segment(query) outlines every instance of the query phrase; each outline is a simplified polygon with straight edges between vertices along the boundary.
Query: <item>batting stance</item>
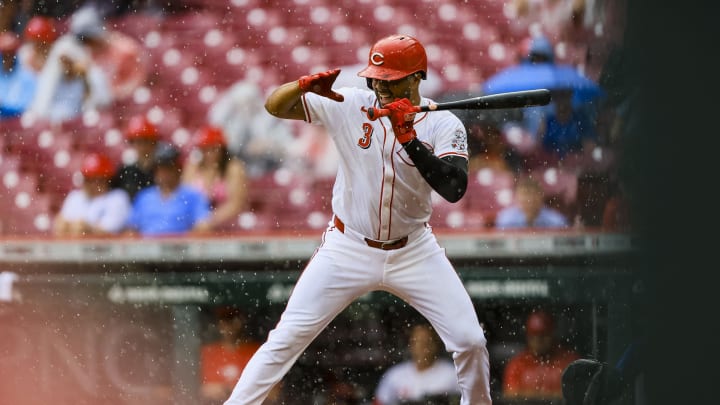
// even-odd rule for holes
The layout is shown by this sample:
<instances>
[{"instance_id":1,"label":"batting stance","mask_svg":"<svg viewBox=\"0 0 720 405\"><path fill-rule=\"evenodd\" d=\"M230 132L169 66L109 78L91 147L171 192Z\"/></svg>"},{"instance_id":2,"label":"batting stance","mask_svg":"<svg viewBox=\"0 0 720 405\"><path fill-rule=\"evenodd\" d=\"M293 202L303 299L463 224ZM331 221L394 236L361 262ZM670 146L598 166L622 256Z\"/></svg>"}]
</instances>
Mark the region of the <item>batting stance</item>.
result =
<instances>
[{"instance_id":1,"label":"batting stance","mask_svg":"<svg viewBox=\"0 0 720 405\"><path fill-rule=\"evenodd\" d=\"M367 67L357 74L365 78L371 91L352 88L331 89L339 69L306 76L278 87L267 98L265 106L269 113L280 118L301 120L324 126L333 139L341 157L332 197L333 218L323 235L322 241L299 278L277 325L247 365L225 405L260 405L270 390L288 371L305 349L339 313L358 297L375 290L387 291L404 300L430 321L453 358L462 397L461 405L490 405L489 364L486 340L470 298L456 272L438 243L429 225L432 189L452 203L460 200L466 191L468 157L465 128L456 116L447 111L414 113L412 105L426 105L432 101L420 96L419 82L426 78L427 60L424 48L416 39L406 35L393 35L380 40L371 47ZM390 116L372 120L367 117L367 107L391 109Z\"/></svg>"}]
</instances>

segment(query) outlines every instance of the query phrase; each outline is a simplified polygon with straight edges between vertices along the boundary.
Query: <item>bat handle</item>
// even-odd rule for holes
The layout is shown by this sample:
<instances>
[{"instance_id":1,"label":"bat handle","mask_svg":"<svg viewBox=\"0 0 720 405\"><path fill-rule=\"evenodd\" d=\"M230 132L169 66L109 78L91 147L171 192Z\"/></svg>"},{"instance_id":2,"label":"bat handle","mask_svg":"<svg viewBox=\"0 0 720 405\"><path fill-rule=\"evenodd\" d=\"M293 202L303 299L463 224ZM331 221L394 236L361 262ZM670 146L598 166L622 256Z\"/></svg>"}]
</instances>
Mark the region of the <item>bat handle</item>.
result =
<instances>
[{"instance_id":1,"label":"bat handle","mask_svg":"<svg viewBox=\"0 0 720 405\"><path fill-rule=\"evenodd\" d=\"M381 117L386 117L391 115L391 110L382 108L369 107L366 113L369 120L373 121ZM420 106L414 106L415 112L419 112L423 111Z\"/></svg>"}]
</instances>

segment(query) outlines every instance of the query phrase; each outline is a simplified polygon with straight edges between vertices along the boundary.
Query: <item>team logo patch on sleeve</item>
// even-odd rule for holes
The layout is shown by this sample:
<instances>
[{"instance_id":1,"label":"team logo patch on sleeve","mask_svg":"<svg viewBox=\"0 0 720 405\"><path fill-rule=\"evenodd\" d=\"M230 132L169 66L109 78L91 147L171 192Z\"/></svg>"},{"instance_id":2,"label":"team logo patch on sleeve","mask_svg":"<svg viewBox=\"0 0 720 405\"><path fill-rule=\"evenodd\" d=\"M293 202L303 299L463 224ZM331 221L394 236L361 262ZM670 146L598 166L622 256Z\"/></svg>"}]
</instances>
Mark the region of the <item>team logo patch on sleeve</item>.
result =
<instances>
[{"instance_id":1,"label":"team logo patch on sleeve","mask_svg":"<svg viewBox=\"0 0 720 405\"><path fill-rule=\"evenodd\" d=\"M459 152L467 152L467 145L466 136L465 132L461 129L457 129L454 134L453 139L451 144L454 149Z\"/></svg>"}]
</instances>

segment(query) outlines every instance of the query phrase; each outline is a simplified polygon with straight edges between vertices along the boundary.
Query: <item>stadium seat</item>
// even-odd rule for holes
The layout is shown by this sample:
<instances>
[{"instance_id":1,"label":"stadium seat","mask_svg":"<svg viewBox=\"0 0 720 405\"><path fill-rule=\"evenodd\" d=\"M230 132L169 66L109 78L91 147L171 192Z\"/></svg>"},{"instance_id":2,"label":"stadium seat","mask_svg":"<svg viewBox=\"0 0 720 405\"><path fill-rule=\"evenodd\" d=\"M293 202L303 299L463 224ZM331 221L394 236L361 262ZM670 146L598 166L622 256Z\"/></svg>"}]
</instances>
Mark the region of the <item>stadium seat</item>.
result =
<instances>
[{"instance_id":1,"label":"stadium seat","mask_svg":"<svg viewBox=\"0 0 720 405\"><path fill-rule=\"evenodd\" d=\"M509 205L512 201L514 185L514 176L512 172L506 171L499 171L487 168L483 168L469 174L468 183L468 188L463 199L466 200L466 211L482 214L487 218L493 218L497 211Z\"/></svg>"}]
</instances>

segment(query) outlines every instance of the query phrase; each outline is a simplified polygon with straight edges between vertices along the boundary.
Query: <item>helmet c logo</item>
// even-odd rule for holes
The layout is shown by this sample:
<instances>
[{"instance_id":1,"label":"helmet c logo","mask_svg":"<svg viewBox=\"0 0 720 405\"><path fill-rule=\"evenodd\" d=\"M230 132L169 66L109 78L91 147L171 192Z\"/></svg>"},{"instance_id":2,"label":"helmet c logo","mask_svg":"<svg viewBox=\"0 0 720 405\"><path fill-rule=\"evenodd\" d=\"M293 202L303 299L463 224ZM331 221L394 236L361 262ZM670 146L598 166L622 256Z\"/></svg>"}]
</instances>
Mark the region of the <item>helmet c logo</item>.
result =
<instances>
[{"instance_id":1,"label":"helmet c logo","mask_svg":"<svg viewBox=\"0 0 720 405\"><path fill-rule=\"evenodd\" d=\"M384 62L384 57L383 53L375 52L371 54L370 58L370 62L374 65L378 66L383 64Z\"/></svg>"}]
</instances>

